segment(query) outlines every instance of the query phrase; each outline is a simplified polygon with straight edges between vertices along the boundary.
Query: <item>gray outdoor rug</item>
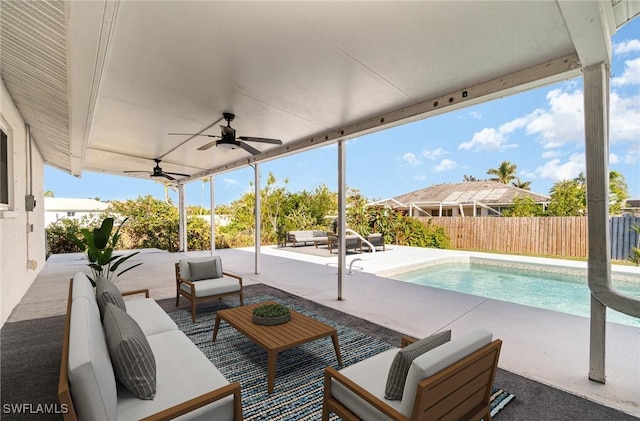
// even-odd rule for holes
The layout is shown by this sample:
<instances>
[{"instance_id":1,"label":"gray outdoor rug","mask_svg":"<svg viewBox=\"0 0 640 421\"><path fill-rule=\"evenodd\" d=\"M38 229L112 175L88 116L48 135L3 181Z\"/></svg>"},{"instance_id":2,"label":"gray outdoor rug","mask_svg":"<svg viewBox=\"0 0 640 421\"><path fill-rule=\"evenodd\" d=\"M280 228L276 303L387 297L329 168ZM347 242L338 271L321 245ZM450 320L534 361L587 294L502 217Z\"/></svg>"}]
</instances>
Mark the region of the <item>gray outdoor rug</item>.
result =
<instances>
[{"instance_id":1,"label":"gray outdoor rug","mask_svg":"<svg viewBox=\"0 0 640 421\"><path fill-rule=\"evenodd\" d=\"M216 366L230 382L241 382L243 414L245 420L321 420L324 368L330 366L339 369L332 343L329 337L317 340L283 352L278 355L274 393L267 395L267 355L264 351L225 322L221 323L216 342L211 341L216 310L237 306L238 302L228 300L216 304L199 306L196 322L192 323L190 310L180 310L169 313L178 326ZM343 362L345 367L394 347L369 335L308 311L269 295L263 295L244 300L246 304L264 301L277 301L292 309L329 325L337 329ZM499 388L494 388L491 405L493 418L515 396ZM333 414L332 420L340 419Z\"/></svg>"}]
</instances>

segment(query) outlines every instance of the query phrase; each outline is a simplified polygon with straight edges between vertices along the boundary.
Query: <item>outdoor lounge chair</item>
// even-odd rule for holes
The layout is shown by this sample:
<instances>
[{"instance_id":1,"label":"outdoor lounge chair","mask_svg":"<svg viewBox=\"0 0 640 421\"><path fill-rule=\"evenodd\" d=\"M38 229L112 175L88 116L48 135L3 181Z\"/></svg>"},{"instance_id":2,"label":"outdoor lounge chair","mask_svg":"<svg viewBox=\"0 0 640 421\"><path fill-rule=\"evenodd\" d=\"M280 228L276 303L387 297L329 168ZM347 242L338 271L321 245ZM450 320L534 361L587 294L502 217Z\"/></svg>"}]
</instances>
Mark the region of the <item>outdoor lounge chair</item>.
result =
<instances>
[{"instance_id":1,"label":"outdoor lounge chair","mask_svg":"<svg viewBox=\"0 0 640 421\"><path fill-rule=\"evenodd\" d=\"M380 233L372 233L367 236L367 241L373 245L376 249L376 250L381 247L383 252L385 249L384 236ZM367 251L371 251L369 246L368 244L363 242L363 247L367 247Z\"/></svg>"},{"instance_id":2,"label":"outdoor lounge chair","mask_svg":"<svg viewBox=\"0 0 640 421\"><path fill-rule=\"evenodd\" d=\"M498 339L492 341L492 333L482 328L435 347L404 364L409 366L400 400L385 399L385 388L389 387L388 379L401 377L387 375L394 366L397 374L396 355L400 352L397 348L383 352L338 371L329 366L325 371L322 421L327 421L332 411L344 420L401 420L405 421L454 420L490 421L490 398L502 342ZM411 338L402 338L402 348L416 340ZM414 356L416 347L412 346L412 352L404 355ZM432 337L419 342L429 341Z\"/></svg>"},{"instance_id":3,"label":"outdoor lounge chair","mask_svg":"<svg viewBox=\"0 0 640 421\"><path fill-rule=\"evenodd\" d=\"M176 285L176 306L179 305L180 295L191 301L192 322L195 322L196 310L196 305L202 301L233 295L239 295L240 305L243 305L242 277L232 273L223 271L220 256L213 256L209 257L180 259L175 265Z\"/></svg>"}]
</instances>

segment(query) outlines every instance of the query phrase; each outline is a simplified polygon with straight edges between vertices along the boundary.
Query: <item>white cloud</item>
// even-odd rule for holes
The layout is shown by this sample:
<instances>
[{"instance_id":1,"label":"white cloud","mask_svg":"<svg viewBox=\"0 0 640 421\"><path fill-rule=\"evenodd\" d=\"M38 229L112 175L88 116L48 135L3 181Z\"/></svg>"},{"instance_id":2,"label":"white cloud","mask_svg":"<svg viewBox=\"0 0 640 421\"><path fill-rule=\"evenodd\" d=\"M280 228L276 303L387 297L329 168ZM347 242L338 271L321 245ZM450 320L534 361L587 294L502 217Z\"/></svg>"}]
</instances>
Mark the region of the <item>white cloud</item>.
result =
<instances>
[{"instance_id":1,"label":"white cloud","mask_svg":"<svg viewBox=\"0 0 640 421\"><path fill-rule=\"evenodd\" d=\"M239 181L235 179L227 178L223 178L222 180L224 184L224 187L228 189L234 189L238 187L239 185Z\"/></svg>"},{"instance_id":2,"label":"white cloud","mask_svg":"<svg viewBox=\"0 0 640 421\"><path fill-rule=\"evenodd\" d=\"M538 135L541 143L544 148L553 148L561 146L569 142L584 142L583 94L581 90L576 89L572 92L567 92L560 88L549 91L546 96L549 106L549 110L537 110L527 116L530 120L526 127L527 134L532 135Z\"/></svg>"},{"instance_id":3,"label":"white cloud","mask_svg":"<svg viewBox=\"0 0 640 421\"><path fill-rule=\"evenodd\" d=\"M476 119L482 119L482 115L479 113L475 111L472 111L468 113L470 116Z\"/></svg>"},{"instance_id":4,"label":"white cloud","mask_svg":"<svg viewBox=\"0 0 640 421\"><path fill-rule=\"evenodd\" d=\"M610 153L609 158L609 163L612 164L617 164L621 162L621 159L614 153Z\"/></svg>"},{"instance_id":5,"label":"white cloud","mask_svg":"<svg viewBox=\"0 0 640 421\"><path fill-rule=\"evenodd\" d=\"M438 149L430 150L423 150L421 154L424 158L426 158L430 160L434 160L443 155L445 155L449 153L450 152L445 151L441 148L436 148Z\"/></svg>"},{"instance_id":6,"label":"white cloud","mask_svg":"<svg viewBox=\"0 0 640 421\"><path fill-rule=\"evenodd\" d=\"M567 162L563 163L562 164L558 158L552 160L537 168L535 172L540 178L549 179L553 181L558 181L576 178L580 173L585 171L585 154L573 154Z\"/></svg>"},{"instance_id":7,"label":"white cloud","mask_svg":"<svg viewBox=\"0 0 640 421\"><path fill-rule=\"evenodd\" d=\"M625 61L625 67L622 75L618 77L613 77L611 81L612 86L617 87L625 86L630 85L640 85L640 57L632 60Z\"/></svg>"},{"instance_id":8,"label":"white cloud","mask_svg":"<svg viewBox=\"0 0 640 421\"><path fill-rule=\"evenodd\" d=\"M455 161L448 159L443 159L439 164L434 167L434 171L436 172L440 172L450 170L456 168L457 165L456 165Z\"/></svg>"},{"instance_id":9,"label":"white cloud","mask_svg":"<svg viewBox=\"0 0 640 421\"><path fill-rule=\"evenodd\" d=\"M636 39L631 39L633 40L628 40L614 45L613 50L614 54L618 54L622 55L634 52L640 52L640 40Z\"/></svg>"},{"instance_id":10,"label":"white cloud","mask_svg":"<svg viewBox=\"0 0 640 421\"><path fill-rule=\"evenodd\" d=\"M408 152L404 154L399 159L403 161L412 166L416 166L420 164L421 162L416 156L414 153Z\"/></svg>"},{"instance_id":11,"label":"white cloud","mask_svg":"<svg viewBox=\"0 0 640 421\"><path fill-rule=\"evenodd\" d=\"M499 131L502 133L508 134L527 125L529 121L529 117L521 117L513 120L509 122L505 123L499 127Z\"/></svg>"},{"instance_id":12,"label":"white cloud","mask_svg":"<svg viewBox=\"0 0 640 421\"><path fill-rule=\"evenodd\" d=\"M522 177L521 178L533 179L537 178L537 174L534 172L526 170L524 170L519 171L519 172Z\"/></svg>"},{"instance_id":13,"label":"white cloud","mask_svg":"<svg viewBox=\"0 0 640 421\"><path fill-rule=\"evenodd\" d=\"M563 154L559 151L555 150L548 150L544 152L543 152L541 156L546 159L556 158L562 155Z\"/></svg>"},{"instance_id":14,"label":"white cloud","mask_svg":"<svg viewBox=\"0 0 640 421\"><path fill-rule=\"evenodd\" d=\"M610 96L610 105L611 109L610 116L610 139L611 143L634 142L640 142L640 95L633 97L622 97L616 92L612 92ZM638 70L640 73L640 66Z\"/></svg>"},{"instance_id":15,"label":"white cloud","mask_svg":"<svg viewBox=\"0 0 640 421\"><path fill-rule=\"evenodd\" d=\"M477 151L490 150L494 151L503 149L507 146L505 144L507 140L503 133L493 128L485 128L480 131L475 133L470 141L461 143L458 147L459 150L472 150Z\"/></svg>"},{"instance_id":16,"label":"white cloud","mask_svg":"<svg viewBox=\"0 0 640 421\"><path fill-rule=\"evenodd\" d=\"M424 181L428 178L427 177L426 175L418 175L420 176L415 176L414 175L413 180L418 181Z\"/></svg>"}]
</instances>

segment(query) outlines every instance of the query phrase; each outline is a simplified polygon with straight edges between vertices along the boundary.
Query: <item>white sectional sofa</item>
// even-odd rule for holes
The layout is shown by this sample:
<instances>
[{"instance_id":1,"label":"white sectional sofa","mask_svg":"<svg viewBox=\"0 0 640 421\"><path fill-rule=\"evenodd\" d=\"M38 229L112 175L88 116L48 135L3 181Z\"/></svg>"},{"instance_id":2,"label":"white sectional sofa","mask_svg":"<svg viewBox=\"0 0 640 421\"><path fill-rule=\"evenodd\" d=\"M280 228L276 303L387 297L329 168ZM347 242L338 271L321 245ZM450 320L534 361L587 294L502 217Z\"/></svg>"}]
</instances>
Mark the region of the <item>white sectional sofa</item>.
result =
<instances>
[{"instance_id":1,"label":"white sectional sofa","mask_svg":"<svg viewBox=\"0 0 640 421\"><path fill-rule=\"evenodd\" d=\"M290 242L294 248L298 243L302 243L305 245L309 242L313 243L317 249L318 244L328 244L328 236L326 232L321 230L299 230L297 231L289 231L287 236L287 240L285 246Z\"/></svg>"},{"instance_id":2,"label":"white sectional sofa","mask_svg":"<svg viewBox=\"0 0 640 421\"><path fill-rule=\"evenodd\" d=\"M242 420L242 407L239 383L230 383L196 346L180 331L172 320L156 302L149 298L148 290L132 291L136 294L144 293L147 298L126 300L126 311L139 325L152 350L156 365L156 394L152 400L143 400L136 397L116 379L104 333L94 289L84 273L77 273L70 282L68 305L58 394L61 403L69 409L64 420L118 420L161 419Z\"/></svg>"}]
</instances>

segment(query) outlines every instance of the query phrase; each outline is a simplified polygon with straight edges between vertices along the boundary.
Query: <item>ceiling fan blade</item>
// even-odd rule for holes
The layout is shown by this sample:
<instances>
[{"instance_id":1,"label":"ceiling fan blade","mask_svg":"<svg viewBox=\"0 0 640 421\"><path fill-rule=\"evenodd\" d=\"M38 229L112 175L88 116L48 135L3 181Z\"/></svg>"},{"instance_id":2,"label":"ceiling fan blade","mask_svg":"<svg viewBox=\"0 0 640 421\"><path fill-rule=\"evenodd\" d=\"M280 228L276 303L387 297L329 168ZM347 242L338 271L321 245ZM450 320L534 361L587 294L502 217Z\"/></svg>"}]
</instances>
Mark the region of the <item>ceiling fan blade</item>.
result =
<instances>
[{"instance_id":1,"label":"ceiling fan blade","mask_svg":"<svg viewBox=\"0 0 640 421\"><path fill-rule=\"evenodd\" d=\"M242 149L246 150L246 151L251 153L253 155L257 155L261 153L260 151L253 147L247 144L242 141L238 141L238 143Z\"/></svg>"},{"instance_id":2,"label":"ceiling fan blade","mask_svg":"<svg viewBox=\"0 0 640 421\"><path fill-rule=\"evenodd\" d=\"M123 171L123 173L148 173L149 171L130 170L125 170L127 171Z\"/></svg>"},{"instance_id":3,"label":"ceiling fan blade","mask_svg":"<svg viewBox=\"0 0 640 421\"><path fill-rule=\"evenodd\" d=\"M162 175L163 176L171 181L175 181L176 179L168 174L163 172Z\"/></svg>"},{"instance_id":4,"label":"ceiling fan blade","mask_svg":"<svg viewBox=\"0 0 640 421\"><path fill-rule=\"evenodd\" d=\"M213 141L211 142L206 144L196 149L199 150L207 150L216 145L217 141Z\"/></svg>"},{"instance_id":5,"label":"ceiling fan blade","mask_svg":"<svg viewBox=\"0 0 640 421\"><path fill-rule=\"evenodd\" d=\"M185 133L168 133L168 135L172 135L189 136L200 136L216 138L220 138L222 136L217 135L207 134L203 134Z\"/></svg>"},{"instance_id":6,"label":"ceiling fan blade","mask_svg":"<svg viewBox=\"0 0 640 421\"><path fill-rule=\"evenodd\" d=\"M282 141L278 139L263 138L255 137L242 136L237 138L240 140L249 141L263 143L282 145Z\"/></svg>"},{"instance_id":7,"label":"ceiling fan blade","mask_svg":"<svg viewBox=\"0 0 640 421\"><path fill-rule=\"evenodd\" d=\"M164 174L168 174L177 176L186 177L190 177L190 175L188 174L179 173L171 172L164 172Z\"/></svg>"}]
</instances>

